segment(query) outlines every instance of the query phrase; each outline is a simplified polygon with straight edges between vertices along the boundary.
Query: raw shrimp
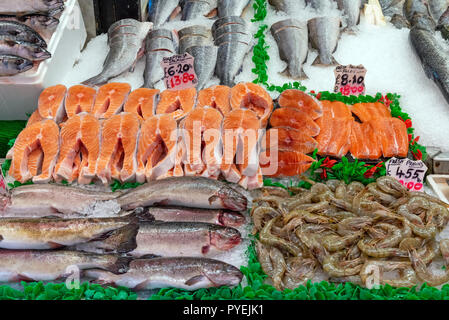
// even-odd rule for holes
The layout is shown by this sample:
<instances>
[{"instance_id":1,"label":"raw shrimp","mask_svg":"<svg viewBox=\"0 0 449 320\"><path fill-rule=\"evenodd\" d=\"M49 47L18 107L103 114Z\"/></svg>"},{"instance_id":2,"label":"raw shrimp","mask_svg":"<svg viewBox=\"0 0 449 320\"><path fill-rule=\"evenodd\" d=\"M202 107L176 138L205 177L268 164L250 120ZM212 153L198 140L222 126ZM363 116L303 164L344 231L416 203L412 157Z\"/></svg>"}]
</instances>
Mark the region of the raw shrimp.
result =
<instances>
[{"instance_id":1,"label":"raw shrimp","mask_svg":"<svg viewBox=\"0 0 449 320\"><path fill-rule=\"evenodd\" d=\"M271 196L281 197L286 198L290 197L290 196L289 192L285 189L280 187L270 186L267 186L251 190L250 193L253 198L261 198Z\"/></svg>"},{"instance_id":2,"label":"raw shrimp","mask_svg":"<svg viewBox=\"0 0 449 320\"><path fill-rule=\"evenodd\" d=\"M374 268L377 268L379 277L379 279L374 279L375 281L377 280L379 285L383 285L388 284L395 287L411 287L416 285L417 281L415 273L412 268L410 262L395 261L371 260L367 260L363 266L360 271L360 276L362 281L366 286L370 276L373 272ZM397 279L383 279L383 273L387 271L399 271L400 277Z\"/></svg>"},{"instance_id":3,"label":"raw shrimp","mask_svg":"<svg viewBox=\"0 0 449 320\"><path fill-rule=\"evenodd\" d=\"M377 258L400 257L407 257L408 255L407 251L401 250L397 248L380 248L376 246L374 246L370 243L371 239L362 239L357 244L360 250L367 255L373 257Z\"/></svg>"},{"instance_id":4,"label":"raw shrimp","mask_svg":"<svg viewBox=\"0 0 449 320\"><path fill-rule=\"evenodd\" d=\"M286 240L276 236L271 233L271 229L273 225L279 217L273 219L266 223L264 227L259 234L259 238L261 242L267 245L274 246L278 246L284 249L289 252L294 256L298 256L302 254L301 248L300 248Z\"/></svg>"},{"instance_id":5,"label":"raw shrimp","mask_svg":"<svg viewBox=\"0 0 449 320\"><path fill-rule=\"evenodd\" d=\"M409 250L410 256L410 260L417 275L419 279L425 282L430 286L438 286L449 281L449 270L447 267L443 275L436 275L431 272L427 269L426 263L422 260L415 249Z\"/></svg>"},{"instance_id":6,"label":"raw shrimp","mask_svg":"<svg viewBox=\"0 0 449 320\"><path fill-rule=\"evenodd\" d=\"M281 251L275 247L270 248L270 259L272 263L273 267L273 273L272 278L274 286L276 289L281 290L283 289L282 279L286 270L286 264L284 258L284 257Z\"/></svg>"},{"instance_id":7,"label":"raw shrimp","mask_svg":"<svg viewBox=\"0 0 449 320\"><path fill-rule=\"evenodd\" d=\"M384 192L388 194L392 195L397 198L408 195L409 193L408 189L399 182L396 178L389 176L382 176L384 177L379 177L376 181L378 187Z\"/></svg>"},{"instance_id":8,"label":"raw shrimp","mask_svg":"<svg viewBox=\"0 0 449 320\"><path fill-rule=\"evenodd\" d=\"M388 205L392 203L396 200L396 198L390 194L384 192L379 189L377 183L374 182L367 185L368 191L375 196L376 199L380 200L381 203L385 205Z\"/></svg>"},{"instance_id":9,"label":"raw shrimp","mask_svg":"<svg viewBox=\"0 0 449 320\"><path fill-rule=\"evenodd\" d=\"M326 236L322 239L321 243L327 250L332 252L341 250L351 245L362 237L364 233L364 231L360 231L360 232L353 233L345 236L340 236L335 234Z\"/></svg>"},{"instance_id":10,"label":"raw shrimp","mask_svg":"<svg viewBox=\"0 0 449 320\"><path fill-rule=\"evenodd\" d=\"M297 229L296 230L296 234L297 236L301 241L309 250L316 259L322 264L328 254L326 250L317 240L314 236L307 232L305 232L306 228L301 227Z\"/></svg>"},{"instance_id":11,"label":"raw shrimp","mask_svg":"<svg viewBox=\"0 0 449 320\"><path fill-rule=\"evenodd\" d=\"M256 243L256 250L258 258L258 260L264 273L270 277L273 277L273 266L270 257L270 252L268 248L260 242L258 240Z\"/></svg>"},{"instance_id":12,"label":"raw shrimp","mask_svg":"<svg viewBox=\"0 0 449 320\"><path fill-rule=\"evenodd\" d=\"M403 238L399 244L399 249L402 250L409 250L419 248L423 243L423 239L414 237L405 237L407 238Z\"/></svg>"},{"instance_id":13,"label":"raw shrimp","mask_svg":"<svg viewBox=\"0 0 449 320\"><path fill-rule=\"evenodd\" d=\"M280 215L278 211L271 207L266 207L260 206L258 207L254 207L251 212L251 215L253 220L254 226L255 226L257 230L261 230L267 217L274 218Z\"/></svg>"},{"instance_id":14,"label":"raw shrimp","mask_svg":"<svg viewBox=\"0 0 449 320\"><path fill-rule=\"evenodd\" d=\"M374 226L370 228L373 229L379 228L386 232L386 234L382 236L382 240L376 241L376 247L381 248L395 247L403 239L402 234L401 229L400 229L393 225L386 223L379 223Z\"/></svg>"},{"instance_id":15,"label":"raw shrimp","mask_svg":"<svg viewBox=\"0 0 449 320\"><path fill-rule=\"evenodd\" d=\"M292 290L296 288L300 285L304 285L308 279L312 279L316 271L317 266L317 262L315 259L307 258L292 257L287 259L287 268L286 272L284 276L283 285L284 288L288 288Z\"/></svg>"},{"instance_id":16,"label":"raw shrimp","mask_svg":"<svg viewBox=\"0 0 449 320\"><path fill-rule=\"evenodd\" d=\"M341 262L345 257L346 253L344 251L340 251L327 256L324 260L323 265L323 270L327 272L330 276L335 277L344 277L359 274L363 264L363 259L357 258L357 262L355 266L347 267L342 265Z\"/></svg>"},{"instance_id":17,"label":"raw shrimp","mask_svg":"<svg viewBox=\"0 0 449 320\"><path fill-rule=\"evenodd\" d=\"M374 218L373 218L366 216L362 216L360 217L353 217L347 218L339 222L337 227L337 231L341 236L349 235L371 225L374 221Z\"/></svg>"}]
</instances>

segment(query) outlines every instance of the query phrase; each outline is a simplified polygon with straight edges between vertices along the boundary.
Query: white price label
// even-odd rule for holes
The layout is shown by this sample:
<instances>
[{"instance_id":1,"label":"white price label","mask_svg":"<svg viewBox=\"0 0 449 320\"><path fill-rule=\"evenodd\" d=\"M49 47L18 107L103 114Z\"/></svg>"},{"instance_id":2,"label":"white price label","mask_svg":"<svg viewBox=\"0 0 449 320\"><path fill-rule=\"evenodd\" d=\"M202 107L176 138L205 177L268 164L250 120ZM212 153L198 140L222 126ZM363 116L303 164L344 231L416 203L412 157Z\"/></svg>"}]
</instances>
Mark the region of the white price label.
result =
<instances>
[{"instance_id":1,"label":"white price label","mask_svg":"<svg viewBox=\"0 0 449 320\"><path fill-rule=\"evenodd\" d=\"M403 185L411 191L423 191L424 177L426 173L428 168L421 160L415 161L406 158L404 159L398 159L393 157L386 162L386 175L394 177Z\"/></svg>"}]
</instances>

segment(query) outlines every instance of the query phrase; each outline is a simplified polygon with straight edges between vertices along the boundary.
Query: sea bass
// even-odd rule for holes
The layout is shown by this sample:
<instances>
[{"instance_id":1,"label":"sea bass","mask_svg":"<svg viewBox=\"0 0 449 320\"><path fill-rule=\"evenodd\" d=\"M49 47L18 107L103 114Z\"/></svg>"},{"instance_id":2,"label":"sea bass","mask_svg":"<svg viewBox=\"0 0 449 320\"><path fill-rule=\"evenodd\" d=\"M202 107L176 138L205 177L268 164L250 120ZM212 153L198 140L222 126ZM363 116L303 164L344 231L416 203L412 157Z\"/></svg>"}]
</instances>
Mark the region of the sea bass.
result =
<instances>
[{"instance_id":1,"label":"sea bass","mask_svg":"<svg viewBox=\"0 0 449 320\"><path fill-rule=\"evenodd\" d=\"M0 248L9 249L34 249L38 250L51 249L67 246L72 246L81 243L85 243L89 241L94 240L112 231L129 225L135 222L135 217L124 216L126 217L108 218L82 218L70 219L48 218L36 218L32 219L24 218L4 218L0 219Z\"/></svg>"},{"instance_id":2,"label":"sea bass","mask_svg":"<svg viewBox=\"0 0 449 320\"><path fill-rule=\"evenodd\" d=\"M12 55L0 54L0 76L10 76L27 71L33 67L33 62L27 59Z\"/></svg>"},{"instance_id":3,"label":"sea bass","mask_svg":"<svg viewBox=\"0 0 449 320\"><path fill-rule=\"evenodd\" d=\"M34 13L42 13L52 11L56 9L60 8L64 6L64 1L62 0L8 0L0 0L0 14L13 15L22 15Z\"/></svg>"},{"instance_id":4,"label":"sea bass","mask_svg":"<svg viewBox=\"0 0 449 320\"><path fill-rule=\"evenodd\" d=\"M24 41L21 40L9 35L0 35L0 52L6 54L13 55L27 59L31 61L40 61L48 59L51 57L51 54L45 49L35 44Z\"/></svg>"},{"instance_id":5,"label":"sea bass","mask_svg":"<svg viewBox=\"0 0 449 320\"><path fill-rule=\"evenodd\" d=\"M92 86L106 83L110 79L119 75L129 70L133 70L133 69L138 58L143 55L142 47L144 43L144 40L152 26L152 24L147 22L142 22L132 19L123 19L111 25L108 31L108 36L109 52L103 65L103 69L101 73L83 82L83 84Z\"/></svg>"},{"instance_id":6,"label":"sea bass","mask_svg":"<svg viewBox=\"0 0 449 320\"><path fill-rule=\"evenodd\" d=\"M9 195L5 196L0 196L0 216L25 217L41 217L51 215L76 215L81 216L98 203L96 202L113 200L119 196L122 192L101 192L66 186L60 186L52 184L35 184L21 186L13 189ZM115 215L112 211L110 215Z\"/></svg>"},{"instance_id":7,"label":"sea bass","mask_svg":"<svg viewBox=\"0 0 449 320\"><path fill-rule=\"evenodd\" d=\"M184 257L162 257L160 258L134 260L130 262L128 272L122 275L118 275L100 270L90 270L84 274L88 276L97 279L96 282L104 284L110 284L127 287L136 290L171 287L193 290L203 288L225 286L237 286L243 278L243 275L236 267L221 261L206 258Z\"/></svg>"},{"instance_id":8,"label":"sea bass","mask_svg":"<svg viewBox=\"0 0 449 320\"><path fill-rule=\"evenodd\" d=\"M309 38L310 38L312 46L319 51L319 55L315 60L312 65L334 65L339 64L331 54L336 51L337 46L340 35L340 18L336 17L318 17L312 19L308 21Z\"/></svg>"},{"instance_id":9,"label":"sea bass","mask_svg":"<svg viewBox=\"0 0 449 320\"><path fill-rule=\"evenodd\" d=\"M42 251L26 250L0 250L0 282L40 281L51 281L66 277L68 272L68 267L77 267L82 270L90 269L91 268L108 270L111 274L127 272L129 259L110 254L106 255L102 255L62 250L46 250Z\"/></svg>"},{"instance_id":10,"label":"sea bass","mask_svg":"<svg viewBox=\"0 0 449 320\"><path fill-rule=\"evenodd\" d=\"M0 35L9 35L13 36L18 40L29 42L40 46L46 49L47 44L43 38L33 29L26 25L22 23L15 21L0 20Z\"/></svg>"},{"instance_id":11,"label":"sea bass","mask_svg":"<svg viewBox=\"0 0 449 320\"><path fill-rule=\"evenodd\" d=\"M22 17L10 16L0 16L0 20L4 20L15 21L22 23L33 29L37 32L42 36L48 40L56 29L59 24L59 20L55 17L47 15L39 14L29 14L31 15L20 16Z\"/></svg>"},{"instance_id":12,"label":"sea bass","mask_svg":"<svg viewBox=\"0 0 449 320\"><path fill-rule=\"evenodd\" d=\"M157 204L162 205L171 205L210 209L227 209L235 211L242 211L247 209L247 200L243 195L221 181L201 177L185 176L183 177L172 177L145 184L129 191L118 197L117 200L123 210L127 210L134 209L138 207L152 206Z\"/></svg>"}]
</instances>

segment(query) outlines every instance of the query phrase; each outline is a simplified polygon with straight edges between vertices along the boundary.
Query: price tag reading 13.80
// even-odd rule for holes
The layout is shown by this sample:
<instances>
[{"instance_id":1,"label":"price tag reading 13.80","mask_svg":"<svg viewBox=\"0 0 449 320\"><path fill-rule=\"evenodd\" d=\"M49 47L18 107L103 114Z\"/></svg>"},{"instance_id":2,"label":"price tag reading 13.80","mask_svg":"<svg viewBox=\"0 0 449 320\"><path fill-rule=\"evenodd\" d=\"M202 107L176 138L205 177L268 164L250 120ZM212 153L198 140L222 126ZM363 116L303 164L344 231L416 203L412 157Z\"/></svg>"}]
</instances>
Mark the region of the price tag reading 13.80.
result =
<instances>
[{"instance_id":1,"label":"price tag reading 13.80","mask_svg":"<svg viewBox=\"0 0 449 320\"><path fill-rule=\"evenodd\" d=\"M161 65L164 71L164 82L167 89L172 90L178 90L190 88L195 87L198 81L194 68L194 59L189 53L183 53L185 54L170 56L172 57L164 57L161 63Z\"/></svg>"},{"instance_id":2,"label":"price tag reading 13.80","mask_svg":"<svg viewBox=\"0 0 449 320\"><path fill-rule=\"evenodd\" d=\"M414 191L423 191L423 183L425 174L428 168L422 161L415 161L408 159L398 159L394 157L387 161L386 166L386 174L389 176L395 177L402 185L406 186L409 190Z\"/></svg>"},{"instance_id":3,"label":"price tag reading 13.80","mask_svg":"<svg viewBox=\"0 0 449 320\"><path fill-rule=\"evenodd\" d=\"M367 70L365 69L363 65L356 66L350 65L346 66L338 65L334 71L336 79L334 90L337 94L339 92L346 96L353 95L357 96L365 93L365 86L364 81Z\"/></svg>"}]
</instances>

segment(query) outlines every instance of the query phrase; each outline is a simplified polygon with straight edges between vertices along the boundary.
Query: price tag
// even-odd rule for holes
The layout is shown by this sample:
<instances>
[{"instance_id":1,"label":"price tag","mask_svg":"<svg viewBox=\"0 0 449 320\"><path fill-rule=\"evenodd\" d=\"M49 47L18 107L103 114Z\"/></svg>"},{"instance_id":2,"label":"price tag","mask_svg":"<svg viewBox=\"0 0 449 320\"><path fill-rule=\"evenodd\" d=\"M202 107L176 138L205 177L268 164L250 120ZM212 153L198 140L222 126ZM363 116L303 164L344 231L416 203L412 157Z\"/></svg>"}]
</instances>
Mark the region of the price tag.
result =
<instances>
[{"instance_id":1,"label":"price tag","mask_svg":"<svg viewBox=\"0 0 449 320\"><path fill-rule=\"evenodd\" d=\"M336 93L340 92L344 95L348 96L351 95L355 95L357 96L365 93L365 83L364 85L365 76L367 71L363 65L356 66L352 65L345 66L339 65L334 71L336 79L334 90Z\"/></svg>"},{"instance_id":2,"label":"price tag","mask_svg":"<svg viewBox=\"0 0 449 320\"><path fill-rule=\"evenodd\" d=\"M386 162L386 174L389 176L395 177L401 184L405 186L411 191L423 191L423 183L425 174L428 168L421 160L415 161L408 159L398 159L393 157Z\"/></svg>"},{"instance_id":3,"label":"price tag","mask_svg":"<svg viewBox=\"0 0 449 320\"><path fill-rule=\"evenodd\" d=\"M1 166L0 168L0 194L8 194L9 190L9 189L5 180L3 172Z\"/></svg>"},{"instance_id":4,"label":"price tag","mask_svg":"<svg viewBox=\"0 0 449 320\"><path fill-rule=\"evenodd\" d=\"M178 90L190 88L195 87L198 81L194 68L194 59L189 53L183 53L185 54L170 56L172 57L164 57L161 65L164 71L164 82L167 89L172 90Z\"/></svg>"}]
</instances>

